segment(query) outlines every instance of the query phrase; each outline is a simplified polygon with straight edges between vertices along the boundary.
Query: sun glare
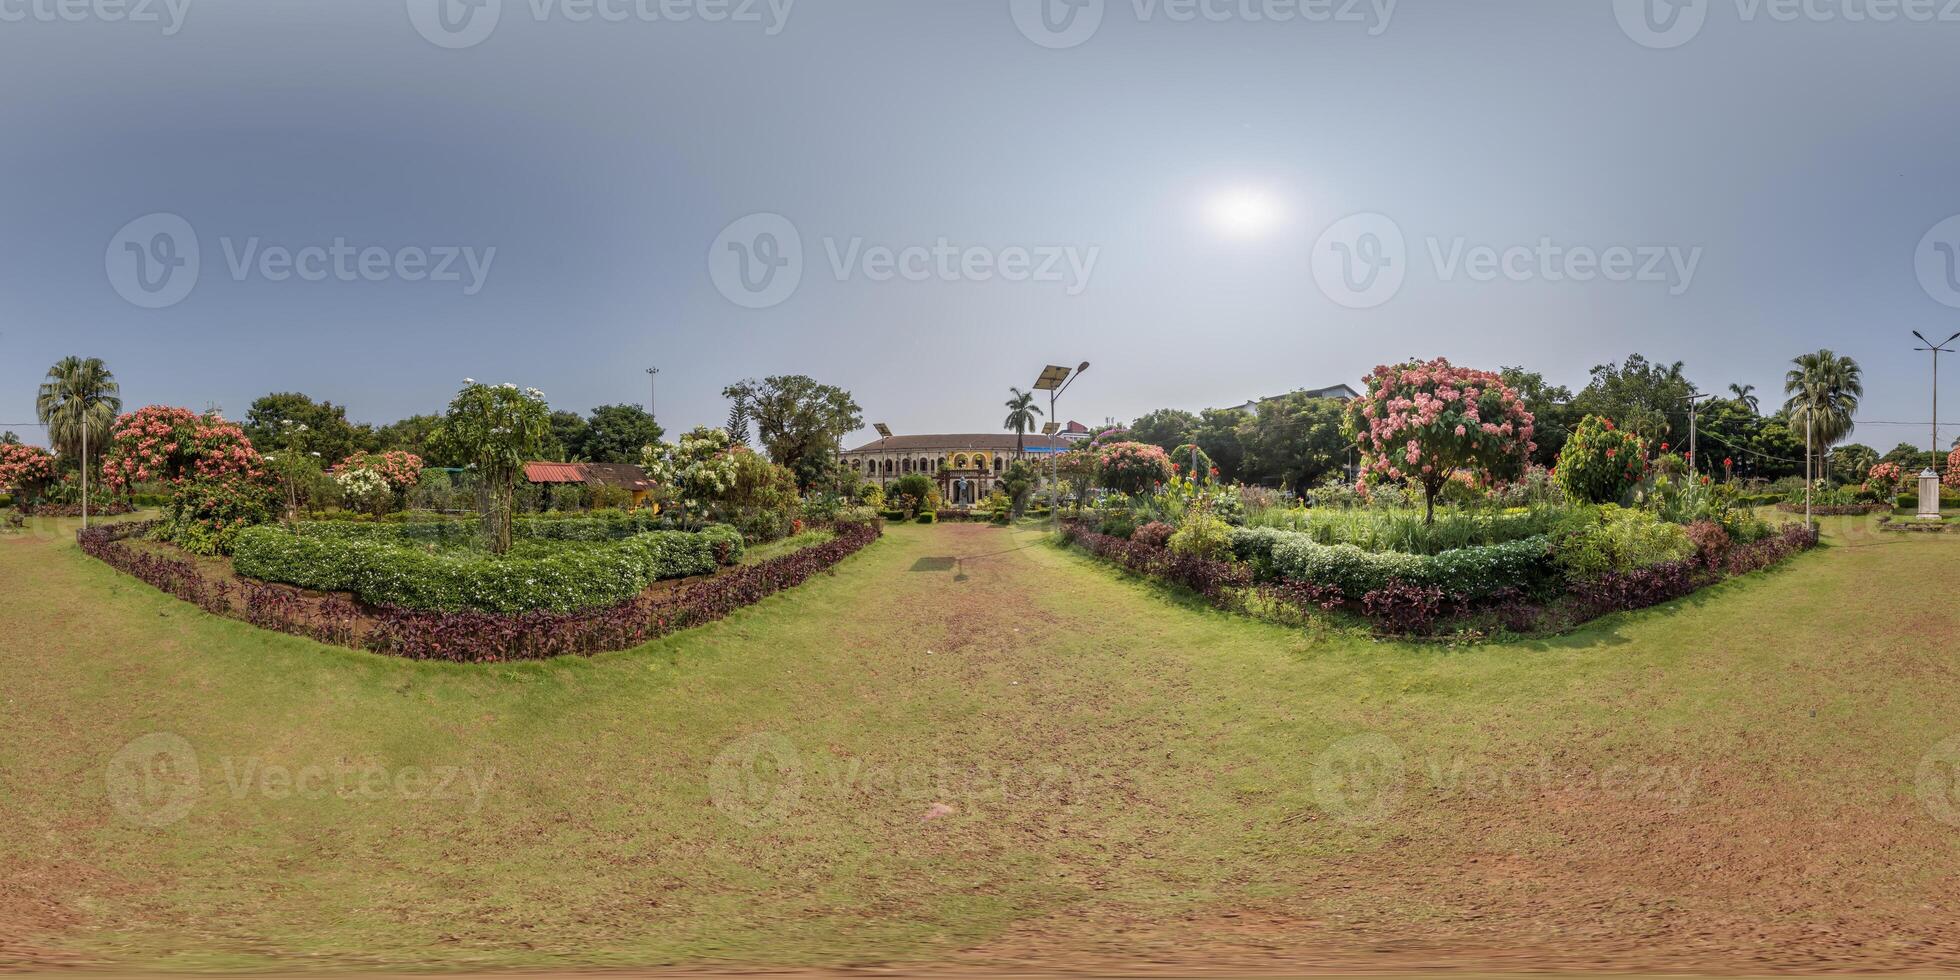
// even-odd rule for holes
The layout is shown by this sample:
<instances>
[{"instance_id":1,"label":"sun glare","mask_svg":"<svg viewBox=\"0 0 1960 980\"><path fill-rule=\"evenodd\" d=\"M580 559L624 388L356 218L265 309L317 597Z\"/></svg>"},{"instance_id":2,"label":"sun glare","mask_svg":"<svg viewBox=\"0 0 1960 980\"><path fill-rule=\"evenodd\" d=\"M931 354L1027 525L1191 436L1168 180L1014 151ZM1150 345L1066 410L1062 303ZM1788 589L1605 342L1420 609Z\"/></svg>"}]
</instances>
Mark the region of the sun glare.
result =
<instances>
[{"instance_id":1,"label":"sun glare","mask_svg":"<svg viewBox=\"0 0 1960 980\"><path fill-rule=\"evenodd\" d=\"M1257 237L1266 233L1279 223L1283 216L1283 206L1270 192L1254 188L1239 187L1225 190L1214 195L1208 202L1207 211L1210 223L1219 231L1232 237L1247 238Z\"/></svg>"}]
</instances>

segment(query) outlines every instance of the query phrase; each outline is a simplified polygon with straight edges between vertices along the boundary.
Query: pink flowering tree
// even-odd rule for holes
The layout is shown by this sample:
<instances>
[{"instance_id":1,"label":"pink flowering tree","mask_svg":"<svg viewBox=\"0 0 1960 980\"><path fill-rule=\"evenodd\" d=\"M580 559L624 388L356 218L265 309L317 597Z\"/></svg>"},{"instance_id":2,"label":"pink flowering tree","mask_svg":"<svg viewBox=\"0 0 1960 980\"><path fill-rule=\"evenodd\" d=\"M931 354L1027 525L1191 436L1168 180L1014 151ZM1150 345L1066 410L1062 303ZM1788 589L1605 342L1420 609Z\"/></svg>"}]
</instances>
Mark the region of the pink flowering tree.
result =
<instances>
[{"instance_id":1,"label":"pink flowering tree","mask_svg":"<svg viewBox=\"0 0 1960 980\"><path fill-rule=\"evenodd\" d=\"M1518 396L1496 373L1455 366L1441 358L1431 361L1378 366L1366 380L1368 394L1350 404L1347 422L1360 449L1363 479L1405 481L1423 488L1427 522L1434 522L1434 499L1456 472L1466 472L1488 483L1521 474L1535 448L1535 421Z\"/></svg>"},{"instance_id":2,"label":"pink flowering tree","mask_svg":"<svg viewBox=\"0 0 1960 980\"><path fill-rule=\"evenodd\" d=\"M30 507L56 478L55 458L47 451L38 447L18 444L0 444L0 490L10 490L16 493L23 508Z\"/></svg>"},{"instance_id":3,"label":"pink flowering tree","mask_svg":"<svg viewBox=\"0 0 1960 980\"><path fill-rule=\"evenodd\" d=\"M1948 459L1947 468L1942 481L1943 485L1949 488L1960 490L1960 446L1956 446L1949 455Z\"/></svg>"},{"instance_id":4,"label":"pink flowering tree","mask_svg":"<svg viewBox=\"0 0 1960 980\"><path fill-rule=\"evenodd\" d=\"M1099 447L1101 482L1103 486L1126 494L1137 494L1152 490L1172 479L1174 474L1169 457L1160 446L1131 442L1117 442Z\"/></svg>"},{"instance_id":5,"label":"pink flowering tree","mask_svg":"<svg viewBox=\"0 0 1960 980\"><path fill-rule=\"evenodd\" d=\"M162 536L198 554L226 553L237 530L269 519L271 496L267 464L240 427L213 413L200 415L183 408L151 405L117 418L103 463L104 481L116 492L127 493L139 483L168 483L172 493Z\"/></svg>"}]
</instances>

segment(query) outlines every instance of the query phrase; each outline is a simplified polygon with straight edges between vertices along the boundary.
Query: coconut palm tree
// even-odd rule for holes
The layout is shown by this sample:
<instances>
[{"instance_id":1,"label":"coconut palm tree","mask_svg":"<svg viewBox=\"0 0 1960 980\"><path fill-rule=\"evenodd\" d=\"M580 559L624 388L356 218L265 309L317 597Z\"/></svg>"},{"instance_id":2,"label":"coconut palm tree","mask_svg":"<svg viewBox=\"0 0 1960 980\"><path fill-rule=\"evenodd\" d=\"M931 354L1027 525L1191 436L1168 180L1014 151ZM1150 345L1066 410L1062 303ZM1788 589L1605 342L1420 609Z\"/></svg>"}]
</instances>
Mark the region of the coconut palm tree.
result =
<instances>
[{"instance_id":1,"label":"coconut palm tree","mask_svg":"<svg viewBox=\"0 0 1960 980\"><path fill-rule=\"evenodd\" d=\"M1790 396L1785 405L1793 431L1804 431L1807 425L1815 443L1826 448L1849 435L1854 429L1853 418L1862 395L1861 370L1853 359L1837 354L1827 348L1793 358L1794 367L1785 374L1785 393Z\"/></svg>"},{"instance_id":2,"label":"coconut palm tree","mask_svg":"<svg viewBox=\"0 0 1960 980\"><path fill-rule=\"evenodd\" d=\"M1731 383L1728 388L1734 396L1734 400L1748 409L1751 414L1760 414L1760 399L1753 394L1755 385L1735 384Z\"/></svg>"},{"instance_id":3,"label":"coconut palm tree","mask_svg":"<svg viewBox=\"0 0 1960 980\"><path fill-rule=\"evenodd\" d=\"M1010 411L1004 422L1004 428L1015 432L1017 437L1017 453L1024 453L1024 438L1026 433L1034 428L1035 418L1043 413L1035 403L1031 392L1024 392L1016 387L1010 387L1011 396L1004 404Z\"/></svg>"},{"instance_id":4,"label":"coconut palm tree","mask_svg":"<svg viewBox=\"0 0 1960 980\"><path fill-rule=\"evenodd\" d=\"M121 408L118 383L101 359L69 356L52 366L38 392L36 406L38 420L47 426L50 444L64 455L84 456L83 441L89 444L86 455L97 455L107 442L110 429Z\"/></svg>"}]
</instances>

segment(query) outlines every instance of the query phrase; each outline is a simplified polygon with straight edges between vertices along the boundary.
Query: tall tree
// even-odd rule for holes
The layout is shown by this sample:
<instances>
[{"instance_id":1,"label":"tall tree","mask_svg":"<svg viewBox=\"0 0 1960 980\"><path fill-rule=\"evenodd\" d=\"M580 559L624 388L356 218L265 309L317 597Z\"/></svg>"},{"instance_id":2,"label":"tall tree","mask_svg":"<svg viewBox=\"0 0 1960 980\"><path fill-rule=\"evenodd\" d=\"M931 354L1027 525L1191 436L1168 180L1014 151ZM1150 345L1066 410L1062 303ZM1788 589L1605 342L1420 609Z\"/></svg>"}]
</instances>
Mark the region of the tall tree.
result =
<instances>
[{"instance_id":1,"label":"tall tree","mask_svg":"<svg viewBox=\"0 0 1960 980\"><path fill-rule=\"evenodd\" d=\"M1032 394L1021 390L1017 387L1010 387L1010 397L1004 404L1010 410L1003 424L1004 428L1014 432L1017 438L1017 453L1025 452L1024 439L1026 433L1035 426L1035 418L1043 414L1041 409L1036 405Z\"/></svg>"},{"instance_id":2,"label":"tall tree","mask_svg":"<svg viewBox=\"0 0 1960 980\"><path fill-rule=\"evenodd\" d=\"M1531 461L1541 466L1551 466L1556 462L1565 442L1582 417L1573 410L1573 394L1567 386L1549 384L1540 372L1529 372L1520 366L1501 368L1500 377L1515 393L1535 419L1537 448Z\"/></svg>"},{"instance_id":3,"label":"tall tree","mask_svg":"<svg viewBox=\"0 0 1960 980\"><path fill-rule=\"evenodd\" d=\"M1241 436L1241 426L1249 420L1249 413L1236 409L1204 409L1189 441L1195 444L1209 456L1220 471L1220 478L1226 481L1241 479L1245 452Z\"/></svg>"},{"instance_id":4,"label":"tall tree","mask_svg":"<svg viewBox=\"0 0 1960 980\"><path fill-rule=\"evenodd\" d=\"M255 446L268 451L276 449L316 453L330 465L363 448L373 434L363 432L348 421L345 408L328 401L316 402L306 394L294 392L278 392L259 397L251 403L241 428ZM293 433L301 425L305 431Z\"/></svg>"},{"instance_id":5,"label":"tall tree","mask_svg":"<svg viewBox=\"0 0 1960 980\"><path fill-rule=\"evenodd\" d=\"M406 451L421 457L429 466L458 467L468 464L468 459L446 454L445 448L434 443L432 435L442 422L442 418L436 415L418 414L375 429L367 440L369 448L378 451Z\"/></svg>"},{"instance_id":6,"label":"tall tree","mask_svg":"<svg viewBox=\"0 0 1960 980\"><path fill-rule=\"evenodd\" d=\"M548 436L545 444L544 455L554 460L563 462L582 461L589 459L584 455L586 442L590 434L590 426L585 417L575 412L555 409L550 415L548 421Z\"/></svg>"},{"instance_id":7,"label":"tall tree","mask_svg":"<svg viewBox=\"0 0 1960 980\"><path fill-rule=\"evenodd\" d=\"M635 404L601 405L591 411L588 421L588 430L580 447L580 455L589 462L610 463L636 463L641 460L644 447L658 443L664 430L644 408Z\"/></svg>"},{"instance_id":8,"label":"tall tree","mask_svg":"<svg viewBox=\"0 0 1960 980\"><path fill-rule=\"evenodd\" d=\"M806 376L770 376L759 382L752 379L741 381L724 389L724 397L742 400L748 405L758 440L773 461L788 468L795 474L800 490L820 484L832 474L839 441L847 434L863 427L861 410L849 391L820 383Z\"/></svg>"},{"instance_id":9,"label":"tall tree","mask_svg":"<svg viewBox=\"0 0 1960 980\"><path fill-rule=\"evenodd\" d=\"M748 446L751 440L749 418L750 420L750 409L745 396L738 396L732 399L725 429L729 436L732 445Z\"/></svg>"},{"instance_id":10,"label":"tall tree","mask_svg":"<svg viewBox=\"0 0 1960 980\"><path fill-rule=\"evenodd\" d=\"M1619 426L1652 442L1660 442L1677 433L1685 438L1688 425L1688 399L1695 387L1683 376L1684 363L1679 361L1666 365L1649 361L1638 353L1630 355L1622 364L1604 364L1593 367L1588 385L1573 399L1572 406L1579 419L1588 413L1612 420Z\"/></svg>"},{"instance_id":11,"label":"tall tree","mask_svg":"<svg viewBox=\"0 0 1960 980\"><path fill-rule=\"evenodd\" d=\"M38 421L46 425L50 443L61 454L81 459L86 441L88 458L98 457L107 446L112 425L121 408L118 383L101 359L69 356L52 365L38 391L36 405ZM88 467L88 460L82 459L84 472Z\"/></svg>"},{"instance_id":12,"label":"tall tree","mask_svg":"<svg viewBox=\"0 0 1960 980\"><path fill-rule=\"evenodd\" d=\"M1823 447L1828 460L1828 447L1849 435L1855 427L1853 419L1862 395L1861 370L1854 360L1826 348L1794 357L1793 366L1785 375L1786 410L1790 416L1792 429L1801 436L1808 430L1813 447ZM1815 469L1805 477L1814 478Z\"/></svg>"},{"instance_id":13,"label":"tall tree","mask_svg":"<svg viewBox=\"0 0 1960 980\"><path fill-rule=\"evenodd\" d=\"M1131 438L1137 441L1159 446L1168 452L1181 445L1193 443L1195 435L1200 426L1200 418L1191 412L1168 408L1163 408L1142 415L1130 426Z\"/></svg>"},{"instance_id":14,"label":"tall tree","mask_svg":"<svg viewBox=\"0 0 1960 980\"><path fill-rule=\"evenodd\" d=\"M1760 400L1754 393L1755 385L1732 383L1729 387L1735 401L1747 408L1750 413L1755 414L1760 413Z\"/></svg>"},{"instance_id":15,"label":"tall tree","mask_svg":"<svg viewBox=\"0 0 1960 980\"><path fill-rule=\"evenodd\" d=\"M1262 402L1258 414L1242 416L1238 434L1245 453L1239 478L1249 483L1276 483L1300 494L1345 463L1352 443L1343 433L1344 404L1338 399L1309 397L1305 392L1295 392Z\"/></svg>"}]
</instances>

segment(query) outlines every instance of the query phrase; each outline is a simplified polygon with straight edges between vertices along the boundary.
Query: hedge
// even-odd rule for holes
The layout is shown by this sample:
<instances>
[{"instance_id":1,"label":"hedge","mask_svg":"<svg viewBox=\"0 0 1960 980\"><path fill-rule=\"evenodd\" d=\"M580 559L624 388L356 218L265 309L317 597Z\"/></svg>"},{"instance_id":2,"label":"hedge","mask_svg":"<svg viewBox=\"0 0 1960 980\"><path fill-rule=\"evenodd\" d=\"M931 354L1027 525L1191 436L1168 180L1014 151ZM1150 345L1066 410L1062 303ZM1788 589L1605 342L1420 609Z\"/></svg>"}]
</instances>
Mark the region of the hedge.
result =
<instances>
[{"instance_id":1,"label":"hedge","mask_svg":"<svg viewBox=\"0 0 1960 980\"><path fill-rule=\"evenodd\" d=\"M742 536L732 528L717 525L701 532L657 531L635 534L620 541L528 559L466 554L435 554L414 546L423 530L446 528L441 524L378 525L349 522L319 522L292 527L266 526L241 530L233 552L233 566L241 576L322 591L347 592L369 605L440 611L522 612L536 610L565 612L624 603L656 581L711 573L720 565L733 563L742 551ZM417 532L405 540L390 532ZM575 526L578 521L550 522Z\"/></svg>"},{"instance_id":2,"label":"hedge","mask_svg":"<svg viewBox=\"0 0 1960 980\"><path fill-rule=\"evenodd\" d=\"M1348 544L1321 545L1306 534L1267 528L1237 528L1232 533L1233 554L1252 566L1257 579L1276 579L1335 587L1348 596L1361 596L1398 581L1408 585L1433 586L1474 598L1488 597L1510 588L1530 591L1550 581L1556 572L1551 559L1550 537L1539 535L1500 544L1447 550L1431 556L1397 552L1370 552Z\"/></svg>"},{"instance_id":3,"label":"hedge","mask_svg":"<svg viewBox=\"0 0 1960 980\"><path fill-rule=\"evenodd\" d=\"M434 612L389 608L359 610L348 601L333 596L311 608L290 587L206 578L192 561L129 547L123 539L147 534L161 525L159 521L100 524L76 535L83 552L213 614L239 618L263 628L407 658L477 663L539 659L626 649L675 631L711 622L828 569L881 536L876 524L840 524L832 540L756 564L739 567L668 593L640 595L621 605L572 613L538 611L522 613ZM363 636L357 628L363 616L369 625Z\"/></svg>"}]
</instances>

